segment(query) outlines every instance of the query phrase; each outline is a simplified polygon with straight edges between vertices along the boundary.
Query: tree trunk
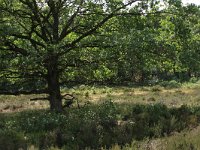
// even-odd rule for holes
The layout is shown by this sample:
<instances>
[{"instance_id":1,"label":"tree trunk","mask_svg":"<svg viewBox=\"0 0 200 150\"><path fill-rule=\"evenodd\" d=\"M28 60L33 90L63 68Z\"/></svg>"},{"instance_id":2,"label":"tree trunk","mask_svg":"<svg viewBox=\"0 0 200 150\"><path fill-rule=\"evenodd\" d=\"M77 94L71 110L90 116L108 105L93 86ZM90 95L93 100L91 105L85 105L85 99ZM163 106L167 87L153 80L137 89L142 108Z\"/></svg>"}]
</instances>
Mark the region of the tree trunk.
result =
<instances>
[{"instance_id":1,"label":"tree trunk","mask_svg":"<svg viewBox=\"0 0 200 150\"><path fill-rule=\"evenodd\" d=\"M62 99L60 91L59 77L58 66L57 59L51 59L49 63L48 62L47 71L48 71L47 78L48 87L49 97L50 105L50 109L54 111L61 112L62 110Z\"/></svg>"}]
</instances>

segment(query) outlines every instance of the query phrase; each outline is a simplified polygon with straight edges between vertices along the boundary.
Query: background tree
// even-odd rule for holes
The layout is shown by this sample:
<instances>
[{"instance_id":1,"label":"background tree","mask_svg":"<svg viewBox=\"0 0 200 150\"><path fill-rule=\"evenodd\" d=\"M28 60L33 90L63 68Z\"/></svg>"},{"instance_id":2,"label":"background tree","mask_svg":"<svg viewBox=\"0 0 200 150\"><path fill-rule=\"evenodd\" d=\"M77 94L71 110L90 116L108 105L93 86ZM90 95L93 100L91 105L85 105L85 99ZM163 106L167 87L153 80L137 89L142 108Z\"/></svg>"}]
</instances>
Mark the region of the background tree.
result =
<instances>
[{"instance_id":1,"label":"background tree","mask_svg":"<svg viewBox=\"0 0 200 150\"><path fill-rule=\"evenodd\" d=\"M199 70L199 13L199 7L193 5L183 6L180 1L176 1L166 0L162 3L156 0L138 0L124 1L114 0L110 1L94 0L72 0L68 1L64 0L15 0L11 1L5 0L0 0L0 54L1 60L0 69L1 85L0 89L2 94L37 93L48 93L51 110L62 111L62 96L60 92L60 86L70 82L79 83L88 83L97 82L110 84L111 83L136 82L143 83L153 79L155 75L157 79L162 80L173 77L179 78L182 73L198 74ZM11 89L6 92L6 88Z\"/></svg>"},{"instance_id":2,"label":"background tree","mask_svg":"<svg viewBox=\"0 0 200 150\"><path fill-rule=\"evenodd\" d=\"M130 82L131 80L135 82L137 79L139 83L145 82L144 81L148 83L149 80L154 80L155 76L156 81L161 80L170 80L175 79L181 81L185 81L190 78L191 70L198 70L199 63L198 58L198 50L199 52L198 43L198 31L196 28L198 25L198 17L199 7L194 5L183 6L180 1L176 1L175 3L171 3L163 8L162 13L160 13L156 10L156 6L146 14L138 16L130 16L126 18L121 18L120 25L121 32L119 32L119 37L124 40L124 45L119 52L123 53L121 56L118 67L119 68L118 75L123 81L127 76L126 80ZM196 40L192 40L194 36ZM161 9L159 6L157 9ZM193 46L196 45L196 48ZM155 11L152 13L150 12Z\"/></svg>"}]
</instances>

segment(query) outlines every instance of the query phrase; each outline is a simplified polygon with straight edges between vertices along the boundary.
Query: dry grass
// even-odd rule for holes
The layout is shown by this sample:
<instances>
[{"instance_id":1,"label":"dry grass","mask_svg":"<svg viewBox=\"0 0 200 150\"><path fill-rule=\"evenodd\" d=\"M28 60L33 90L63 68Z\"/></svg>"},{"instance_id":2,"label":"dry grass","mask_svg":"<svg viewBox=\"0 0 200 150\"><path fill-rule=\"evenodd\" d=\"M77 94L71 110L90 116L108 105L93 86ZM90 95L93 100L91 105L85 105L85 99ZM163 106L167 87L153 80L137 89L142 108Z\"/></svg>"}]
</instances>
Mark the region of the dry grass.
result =
<instances>
[{"instance_id":1,"label":"dry grass","mask_svg":"<svg viewBox=\"0 0 200 150\"><path fill-rule=\"evenodd\" d=\"M157 88L155 91L155 87L141 87L136 88L122 87L117 87L107 88L110 89L106 92L105 92L106 87L101 87L95 88L92 90L91 89L87 89L74 91L74 92L78 99L79 99L84 102L85 101L89 101L95 103L110 99L111 101L119 103L144 104L161 103L166 105L169 107L179 107L182 105L194 106L198 106L200 101L200 86L194 88L188 87L184 87L173 89L165 89L162 87L156 87ZM83 94L87 92L88 97ZM94 95L93 90L96 90ZM72 92L70 89L68 92Z\"/></svg>"},{"instance_id":2,"label":"dry grass","mask_svg":"<svg viewBox=\"0 0 200 150\"><path fill-rule=\"evenodd\" d=\"M70 93L74 95L79 101L79 102L83 104L87 102L98 103L107 100L111 100L114 102L119 103L142 104L148 104L161 103L166 105L169 107L180 107L181 105L196 106L200 106L200 85L195 84L195 85L191 84L189 85L185 85L180 88L168 89L159 86L149 87L134 87L136 88L128 87L95 87L81 86L74 89L65 89L61 91L64 93ZM30 109L45 109L49 107L49 103L46 101L30 101L30 99L38 97L43 97L46 95L28 95L10 96L0 95L0 112L6 113L9 112L15 112Z\"/></svg>"},{"instance_id":3,"label":"dry grass","mask_svg":"<svg viewBox=\"0 0 200 150\"><path fill-rule=\"evenodd\" d=\"M43 96L45 95L26 95L12 96L0 95L0 112L3 113L17 112L25 110L37 109L41 109L48 108L48 102L46 101L30 101L30 99Z\"/></svg>"}]
</instances>

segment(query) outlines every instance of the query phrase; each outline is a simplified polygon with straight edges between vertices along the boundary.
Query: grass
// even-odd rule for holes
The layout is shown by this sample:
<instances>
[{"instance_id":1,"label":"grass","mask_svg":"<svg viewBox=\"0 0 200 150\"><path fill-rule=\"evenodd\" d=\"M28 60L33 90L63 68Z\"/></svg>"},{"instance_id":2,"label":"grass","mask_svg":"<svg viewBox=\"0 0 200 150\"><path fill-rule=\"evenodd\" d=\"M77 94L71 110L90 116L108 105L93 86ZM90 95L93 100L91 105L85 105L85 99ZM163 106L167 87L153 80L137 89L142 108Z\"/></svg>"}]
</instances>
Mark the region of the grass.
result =
<instances>
[{"instance_id":1,"label":"grass","mask_svg":"<svg viewBox=\"0 0 200 150\"><path fill-rule=\"evenodd\" d=\"M199 125L200 119L200 86L198 82L196 83L185 83L180 86L175 86L175 88L168 86L154 85L156 86L131 87L115 86L117 87L97 86L87 86L83 85L75 87L71 89L62 89L62 93L69 93L74 95L81 105L81 109L77 109L77 103L74 103L71 109L66 109L63 115L58 115L48 111L48 101L29 101L33 98L46 96L44 95L29 95L9 96L1 95L0 98L0 143L13 146L7 149L14 149L14 147L33 150L42 148L49 149L58 149L59 145L58 139L65 143L62 149L109 149L113 150L124 149L152 149L150 150L161 149L171 150L180 149L200 149L199 142L200 136L200 129ZM61 132L61 137L58 136ZM174 87L175 82L172 83Z\"/></svg>"},{"instance_id":2,"label":"grass","mask_svg":"<svg viewBox=\"0 0 200 150\"><path fill-rule=\"evenodd\" d=\"M147 87L134 87L136 88L128 87L87 87L84 89L80 89L78 88L74 90L75 89L64 90L65 92L74 93L78 99L79 99L83 102L89 101L93 103L98 103L105 100L109 99L115 102L119 103L144 104L161 103L166 105L169 107L180 107L181 105L198 106L199 106L200 98L200 85L194 84L186 84L179 88L177 88L167 89L163 87L159 86Z\"/></svg>"},{"instance_id":3,"label":"grass","mask_svg":"<svg viewBox=\"0 0 200 150\"><path fill-rule=\"evenodd\" d=\"M116 103L145 104L151 104L160 103L164 104L169 107L180 107L181 105L196 106L200 105L200 83L184 83L181 87L177 88L165 88L159 85L155 86L147 87L122 87L124 86L117 87L97 86L99 87L82 85L71 89L63 89L62 92L65 93L69 93L73 94L79 101L82 104L89 102L96 104L109 99ZM16 112L25 110L36 109L45 109L49 107L48 101L30 101L30 99L38 97L42 97L46 95L30 95L10 96L0 95L0 112ZM73 105L76 107L76 104Z\"/></svg>"},{"instance_id":4,"label":"grass","mask_svg":"<svg viewBox=\"0 0 200 150\"><path fill-rule=\"evenodd\" d=\"M9 113L22 111L27 110L44 109L49 107L47 101L30 101L30 99L38 97L42 97L46 95L24 95L14 96L0 95L0 112L3 113Z\"/></svg>"}]
</instances>

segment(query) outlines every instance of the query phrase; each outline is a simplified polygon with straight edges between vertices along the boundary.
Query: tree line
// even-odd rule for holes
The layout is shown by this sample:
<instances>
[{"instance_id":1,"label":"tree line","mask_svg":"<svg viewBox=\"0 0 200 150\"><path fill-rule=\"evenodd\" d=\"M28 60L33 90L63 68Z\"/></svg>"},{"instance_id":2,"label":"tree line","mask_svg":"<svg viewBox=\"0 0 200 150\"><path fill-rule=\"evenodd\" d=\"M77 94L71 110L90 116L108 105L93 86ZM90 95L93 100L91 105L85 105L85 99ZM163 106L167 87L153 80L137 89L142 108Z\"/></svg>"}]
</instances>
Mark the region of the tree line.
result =
<instances>
[{"instance_id":1,"label":"tree line","mask_svg":"<svg viewBox=\"0 0 200 150\"><path fill-rule=\"evenodd\" d=\"M5 0L0 0L0 79L0 90L1 94L10 94L49 93L50 109L58 111L62 111L62 102L63 96L60 91L62 86L66 86L83 83L120 84L128 82L135 83L143 83L154 80L169 80L173 78L183 81L195 76L199 77L199 60L200 54L199 50L200 42L200 7L193 4L184 6L180 0L176 1L166 0L162 2L155 0L132 0L128 1L114 0L105 1L99 0L17 0L10 1Z\"/></svg>"}]
</instances>

